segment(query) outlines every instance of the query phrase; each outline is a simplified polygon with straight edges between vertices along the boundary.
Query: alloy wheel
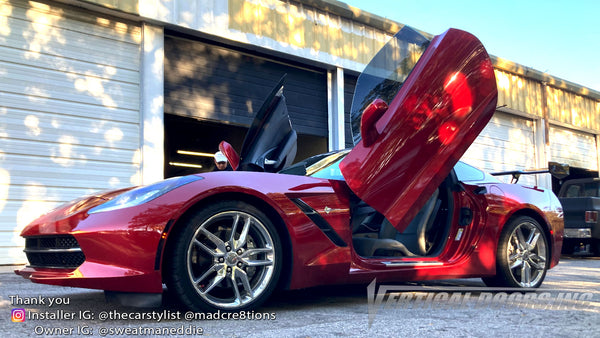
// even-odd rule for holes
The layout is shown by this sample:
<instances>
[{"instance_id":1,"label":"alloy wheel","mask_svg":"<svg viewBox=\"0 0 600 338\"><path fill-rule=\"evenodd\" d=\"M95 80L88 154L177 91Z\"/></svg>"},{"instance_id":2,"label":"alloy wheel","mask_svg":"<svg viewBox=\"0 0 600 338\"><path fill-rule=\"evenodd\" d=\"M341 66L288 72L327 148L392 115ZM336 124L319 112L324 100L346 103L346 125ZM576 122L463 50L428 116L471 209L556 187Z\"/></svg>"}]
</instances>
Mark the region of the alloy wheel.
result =
<instances>
[{"instance_id":1,"label":"alloy wheel","mask_svg":"<svg viewBox=\"0 0 600 338\"><path fill-rule=\"evenodd\" d=\"M275 253L273 240L266 226L256 217L246 212L233 210L218 213L204 221L196 230L188 244L186 259L188 277L200 297L208 303L218 308L227 309L236 309L252 302L264 292L272 278L275 270Z\"/></svg>"},{"instance_id":2,"label":"alloy wheel","mask_svg":"<svg viewBox=\"0 0 600 338\"><path fill-rule=\"evenodd\" d=\"M546 242L542 233L537 225L529 221L524 221L516 226L511 233L506 254L508 263L512 278L523 287L533 287L537 285L544 276L547 264L546 262L547 252Z\"/></svg>"}]
</instances>

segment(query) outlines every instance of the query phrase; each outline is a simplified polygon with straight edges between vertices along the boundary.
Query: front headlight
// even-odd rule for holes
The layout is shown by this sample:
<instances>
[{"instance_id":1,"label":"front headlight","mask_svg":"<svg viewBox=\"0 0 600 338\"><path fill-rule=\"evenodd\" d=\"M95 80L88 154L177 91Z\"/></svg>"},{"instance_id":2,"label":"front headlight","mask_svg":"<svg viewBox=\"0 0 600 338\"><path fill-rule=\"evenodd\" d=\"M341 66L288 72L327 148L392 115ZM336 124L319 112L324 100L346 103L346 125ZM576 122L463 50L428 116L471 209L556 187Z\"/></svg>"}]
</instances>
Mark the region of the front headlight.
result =
<instances>
[{"instance_id":1,"label":"front headlight","mask_svg":"<svg viewBox=\"0 0 600 338\"><path fill-rule=\"evenodd\" d=\"M102 212L111 211L139 205L150 201L174 189L198 180L202 180L201 176L193 176L175 177L151 185L139 187L128 191L107 202L100 205L89 210L87 214L92 214Z\"/></svg>"}]
</instances>

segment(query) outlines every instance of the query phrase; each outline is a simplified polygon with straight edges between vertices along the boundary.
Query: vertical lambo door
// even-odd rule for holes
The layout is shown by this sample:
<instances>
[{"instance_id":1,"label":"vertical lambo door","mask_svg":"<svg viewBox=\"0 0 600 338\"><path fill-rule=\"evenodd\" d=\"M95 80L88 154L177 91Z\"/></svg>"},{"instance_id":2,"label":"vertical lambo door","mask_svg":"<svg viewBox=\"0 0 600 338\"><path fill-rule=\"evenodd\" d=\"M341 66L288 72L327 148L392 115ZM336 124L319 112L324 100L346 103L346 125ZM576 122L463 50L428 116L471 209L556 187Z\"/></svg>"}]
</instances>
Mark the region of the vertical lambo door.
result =
<instances>
[{"instance_id":1,"label":"vertical lambo door","mask_svg":"<svg viewBox=\"0 0 600 338\"><path fill-rule=\"evenodd\" d=\"M492 63L482 44L471 34L452 28L430 41L409 27L403 27L372 60L358 79L351 110L354 147L340 163L339 167L348 185L360 200L353 209L352 228L353 232L354 266L351 279L356 282L366 282L375 275L382 280L416 280L445 278L490 273L493 265L483 263L481 254L473 249L485 225L485 198L473 191L460 191L465 188L457 179L452 168L492 117L497 104L497 89ZM376 211L369 213L369 207Z\"/></svg>"},{"instance_id":2,"label":"vertical lambo door","mask_svg":"<svg viewBox=\"0 0 600 338\"><path fill-rule=\"evenodd\" d=\"M340 164L340 168L349 186L358 197L382 214L401 233L448 175L459 159L492 117L497 104L497 89L492 63L486 51L478 39L469 33L452 28L430 41L409 27L403 27L372 60L358 79L351 110L353 133L355 146Z\"/></svg>"}]
</instances>

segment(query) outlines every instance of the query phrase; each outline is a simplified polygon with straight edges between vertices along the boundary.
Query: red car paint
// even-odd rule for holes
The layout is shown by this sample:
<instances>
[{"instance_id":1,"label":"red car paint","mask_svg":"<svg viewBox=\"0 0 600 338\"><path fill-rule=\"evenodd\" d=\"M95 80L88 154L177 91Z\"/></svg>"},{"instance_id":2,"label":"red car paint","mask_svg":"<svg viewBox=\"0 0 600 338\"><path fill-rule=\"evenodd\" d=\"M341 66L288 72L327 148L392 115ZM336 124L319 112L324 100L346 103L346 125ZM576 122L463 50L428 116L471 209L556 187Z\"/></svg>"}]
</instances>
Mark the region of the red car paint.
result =
<instances>
[{"instance_id":1,"label":"red car paint","mask_svg":"<svg viewBox=\"0 0 600 338\"><path fill-rule=\"evenodd\" d=\"M88 205L82 206L82 211L63 219L64 209L59 209L38 219L23 231L22 236L69 233L75 236L86 255L86 262L74 270L26 268L16 272L39 283L118 291L139 292L162 292L160 265L156 268L155 261L161 235L169 221L177 222L187 210L207 199L224 198L260 199L280 217L280 224L288 234L293 254L289 288L294 289L329 284L370 282L375 276L381 281L397 281L492 276L495 272L495 252L501 227L515 213L526 212L544 220L548 226L548 232L553 231L552 240L559 248L562 241L562 220L558 209L552 209L545 193L532 189L524 189L520 186L497 183L490 187L491 194L484 196L472 194L473 186L466 186L465 192L455 193L456 211L465 206L472 206L481 217L475 219L461 241L452 241L438 258L402 258L403 261L435 261L444 263L438 266L410 266L393 268L387 267L380 260L362 258L353 252L349 225L350 215L348 204L350 190L340 182L301 176L248 172L217 172L202 174L205 179L191 183L164 195L140 208L125 209L115 212L87 215ZM339 247L332 243L290 199L300 197L326 219L348 246ZM560 250L552 250L551 267L558 263ZM456 235L457 227L453 226L448 237L452 239ZM333 209L328 213L324 211L325 207ZM547 206L543 211L538 205Z\"/></svg>"}]
</instances>

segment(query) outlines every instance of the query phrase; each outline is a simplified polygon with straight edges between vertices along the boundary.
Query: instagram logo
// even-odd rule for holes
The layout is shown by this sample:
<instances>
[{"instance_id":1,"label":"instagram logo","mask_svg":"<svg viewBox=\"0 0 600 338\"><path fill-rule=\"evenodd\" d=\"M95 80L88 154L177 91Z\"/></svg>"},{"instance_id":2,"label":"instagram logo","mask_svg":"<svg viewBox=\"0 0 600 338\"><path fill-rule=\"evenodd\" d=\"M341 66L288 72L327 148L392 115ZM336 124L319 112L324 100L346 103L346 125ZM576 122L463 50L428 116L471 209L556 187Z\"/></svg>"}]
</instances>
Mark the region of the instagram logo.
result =
<instances>
[{"instance_id":1,"label":"instagram logo","mask_svg":"<svg viewBox=\"0 0 600 338\"><path fill-rule=\"evenodd\" d=\"M11 315L12 322L24 322L25 320L26 314L25 309L21 308L16 308L12 309L12 317Z\"/></svg>"}]
</instances>

